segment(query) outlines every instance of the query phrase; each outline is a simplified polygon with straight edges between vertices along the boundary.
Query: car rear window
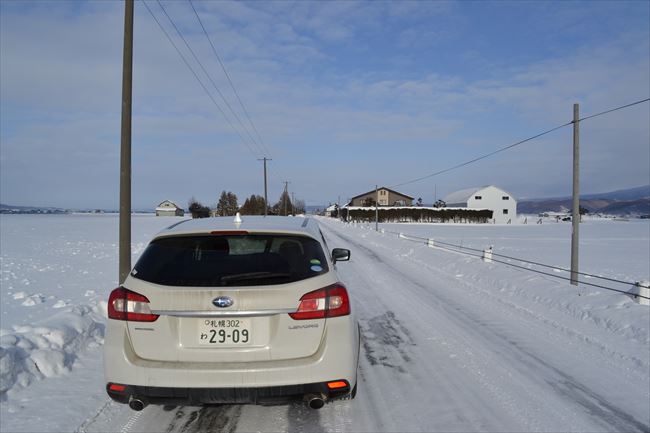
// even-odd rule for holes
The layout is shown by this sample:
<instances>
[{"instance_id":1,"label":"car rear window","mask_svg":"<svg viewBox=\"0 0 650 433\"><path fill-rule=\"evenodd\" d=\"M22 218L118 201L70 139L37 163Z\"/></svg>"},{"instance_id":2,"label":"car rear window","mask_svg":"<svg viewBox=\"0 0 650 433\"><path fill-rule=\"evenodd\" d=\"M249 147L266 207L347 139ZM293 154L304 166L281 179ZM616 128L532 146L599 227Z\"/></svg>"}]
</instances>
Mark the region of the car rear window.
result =
<instances>
[{"instance_id":1,"label":"car rear window","mask_svg":"<svg viewBox=\"0 0 650 433\"><path fill-rule=\"evenodd\" d=\"M246 234L248 235L225 235L179 236L156 239L148 245L132 271L132 276L142 280L162 285L177 286L252 286L281 284L303 280L328 272L328 267L324 254L319 242L309 237L286 235Z\"/></svg>"}]
</instances>

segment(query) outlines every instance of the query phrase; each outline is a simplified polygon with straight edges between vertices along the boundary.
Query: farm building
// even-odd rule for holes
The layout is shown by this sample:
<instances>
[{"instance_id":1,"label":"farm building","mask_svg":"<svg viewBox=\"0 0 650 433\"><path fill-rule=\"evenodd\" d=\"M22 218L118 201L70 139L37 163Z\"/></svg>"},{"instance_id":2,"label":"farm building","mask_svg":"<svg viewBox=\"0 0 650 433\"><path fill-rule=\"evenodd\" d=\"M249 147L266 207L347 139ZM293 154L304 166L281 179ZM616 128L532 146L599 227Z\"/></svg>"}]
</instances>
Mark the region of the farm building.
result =
<instances>
[{"instance_id":1,"label":"farm building","mask_svg":"<svg viewBox=\"0 0 650 433\"><path fill-rule=\"evenodd\" d=\"M463 207L471 209L488 209L493 211L493 219L495 223L508 223L514 221L516 217L517 202L511 194L497 187L491 185L481 187L471 188L460 190L450 194L443 199L447 207Z\"/></svg>"},{"instance_id":2,"label":"farm building","mask_svg":"<svg viewBox=\"0 0 650 433\"><path fill-rule=\"evenodd\" d=\"M169 200L165 200L158 205L155 210L156 212L156 216L184 216L184 210Z\"/></svg>"},{"instance_id":3,"label":"farm building","mask_svg":"<svg viewBox=\"0 0 650 433\"><path fill-rule=\"evenodd\" d=\"M325 209L324 215L328 217L337 216L338 216L338 205L336 204L332 204Z\"/></svg>"},{"instance_id":4,"label":"farm building","mask_svg":"<svg viewBox=\"0 0 650 433\"><path fill-rule=\"evenodd\" d=\"M373 190L353 197L350 200L349 206L374 206L376 201L379 206L411 206L412 204L413 197L403 194L385 187L380 187L377 191Z\"/></svg>"}]
</instances>

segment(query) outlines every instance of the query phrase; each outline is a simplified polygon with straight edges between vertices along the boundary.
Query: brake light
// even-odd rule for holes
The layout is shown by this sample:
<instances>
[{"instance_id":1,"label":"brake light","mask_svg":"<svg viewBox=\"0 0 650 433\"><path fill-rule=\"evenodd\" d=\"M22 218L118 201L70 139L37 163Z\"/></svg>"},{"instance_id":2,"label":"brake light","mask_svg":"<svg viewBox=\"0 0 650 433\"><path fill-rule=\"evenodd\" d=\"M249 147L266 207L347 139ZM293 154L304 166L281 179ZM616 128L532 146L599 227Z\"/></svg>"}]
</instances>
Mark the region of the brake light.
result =
<instances>
[{"instance_id":1,"label":"brake light","mask_svg":"<svg viewBox=\"0 0 650 433\"><path fill-rule=\"evenodd\" d=\"M213 235L248 235L248 231L240 230L226 230L224 231L211 231L210 233Z\"/></svg>"},{"instance_id":2,"label":"brake light","mask_svg":"<svg viewBox=\"0 0 650 433\"><path fill-rule=\"evenodd\" d=\"M302 296L297 310L293 313L289 313L290 317L296 320L302 320L328 318L349 315L351 311L349 297L346 288L342 284L339 283L308 293Z\"/></svg>"},{"instance_id":3,"label":"brake light","mask_svg":"<svg viewBox=\"0 0 650 433\"><path fill-rule=\"evenodd\" d=\"M121 287L112 291L109 297L108 306L108 316L110 319L130 321L147 322L154 322L160 315L152 314L149 306L149 300L145 296Z\"/></svg>"}]
</instances>

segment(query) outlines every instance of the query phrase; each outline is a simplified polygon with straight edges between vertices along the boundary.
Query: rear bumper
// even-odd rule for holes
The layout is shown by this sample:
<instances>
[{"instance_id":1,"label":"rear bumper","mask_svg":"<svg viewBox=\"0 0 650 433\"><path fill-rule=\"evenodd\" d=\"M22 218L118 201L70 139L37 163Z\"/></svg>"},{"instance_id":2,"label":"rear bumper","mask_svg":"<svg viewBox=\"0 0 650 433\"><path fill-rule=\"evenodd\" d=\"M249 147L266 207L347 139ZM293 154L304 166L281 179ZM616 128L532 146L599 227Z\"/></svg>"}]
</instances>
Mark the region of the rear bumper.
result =
<instances>
[{"instance_id":1,"label":"rear bumper","mask_svg":"<svg viewBox=\"0 0 650 433\"><path fill-rule=\"evenodd\" d=\"M216 353L214 362L175 362L147 360L140 357L133 351L124 322L108 320L104 349L104 361L105 379L107 383L125 384L140 389L159 389L190 390L199 389L201 394L206 389L232 390L253 389L278 389L282 391L296 387L311 386L333 380L345 380L354 387L357 380L359 337L358 329L351 316L328 319L325 336L317 352L309 357L277 361L219 362Z\"/></svg>"},{"instance_id":2,"label":"rear bumper","mask_svg":"<svg viewBox=\"0 0 650 433\"><path fill-rule=\"evenodd\" d=\"M116 391L111 389L112 382L106 385L107 393L114 401L125 404L129 401L130 397L137 398L150 404L169 405L193 405L221 403L226 404L276 404L301 399L307 394L315 393L325 395L329 401L348 396L350 392L350 386L334 389L329 389L326 382L297 385L251 388L179 388L124 385L122 390Z\"/></svg>"}]
</instances>

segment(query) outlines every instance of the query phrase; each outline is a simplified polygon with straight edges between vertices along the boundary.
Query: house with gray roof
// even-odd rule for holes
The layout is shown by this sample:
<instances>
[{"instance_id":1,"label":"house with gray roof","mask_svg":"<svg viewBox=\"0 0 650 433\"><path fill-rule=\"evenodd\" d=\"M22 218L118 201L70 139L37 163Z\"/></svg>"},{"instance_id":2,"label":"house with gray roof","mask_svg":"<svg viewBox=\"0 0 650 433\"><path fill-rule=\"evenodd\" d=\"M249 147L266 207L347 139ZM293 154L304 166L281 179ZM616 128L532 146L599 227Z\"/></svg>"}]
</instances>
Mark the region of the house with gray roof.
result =
<instances>
[{"instance_id":1,"label":"house with gray roof","mask_svg":"<svg viewBox=\"0 0 650 433\"><path fill-rule=\"evenodd\" d=\"M156 212L156 216L184 216L184 210L176 205L176 204L169 200L165 200L158 205L155 210Z\"/></svg>"},{"instance_id":2,"label":"house with gray roof","mask_svg":"<svg viewBox=\"0 0 650 433\"><path fill-rule=\"evenodd\" d=\"M454 192L446 196L443 200L447 207L462 207L472 209L488 209L493 211L493 219L495 223L509 223L515 221L517 209L517 203L513 196L504 190L492 185L488 186L469 188Z\"/></svg>"}]
</instances>

